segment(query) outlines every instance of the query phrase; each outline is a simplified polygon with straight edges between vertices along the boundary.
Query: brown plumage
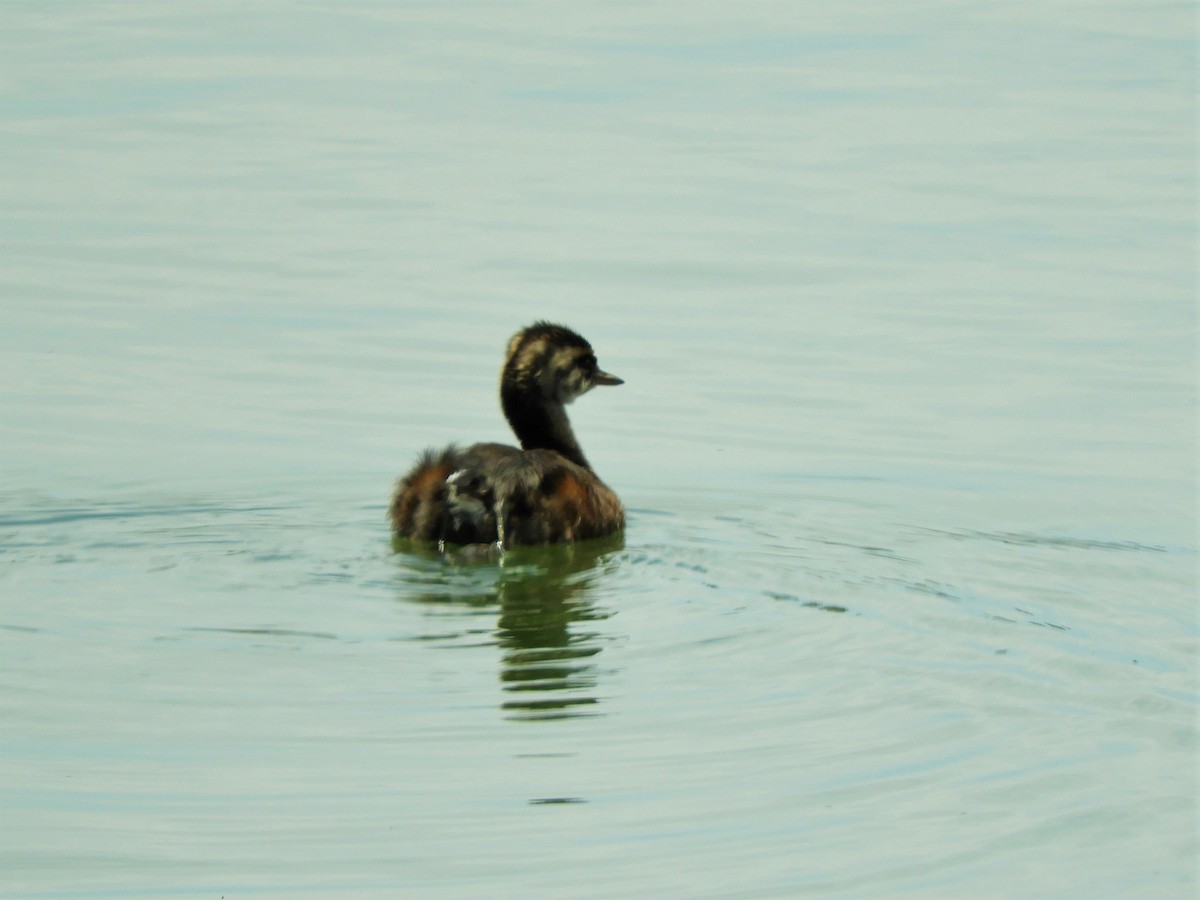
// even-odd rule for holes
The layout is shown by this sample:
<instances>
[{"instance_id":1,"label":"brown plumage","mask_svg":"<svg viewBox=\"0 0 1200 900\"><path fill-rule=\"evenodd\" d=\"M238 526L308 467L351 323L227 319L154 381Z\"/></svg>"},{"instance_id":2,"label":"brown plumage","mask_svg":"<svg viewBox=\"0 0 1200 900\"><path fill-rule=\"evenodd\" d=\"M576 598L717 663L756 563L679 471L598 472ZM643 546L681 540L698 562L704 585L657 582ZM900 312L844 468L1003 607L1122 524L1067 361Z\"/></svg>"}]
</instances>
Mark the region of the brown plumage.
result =
<instances>
[{"instance_id":1,"label":"brown plumage","mask_svg":"<svg viewBox=\"0 0 1200 900\"><path fill-rule=\"evenodd\" d=\"M597 385L621 385L622 380L600 370L591 347L580 335L562 326L540 321L516 334L509 343L500 378L500 398L505 415L522 448L490 443L425 451L411 471L399 481L389 509L394 535L407 539L459 545L494 544L501 549L515 545L544 544L600 537L621 529L625 513L617 496L594 474L573 433L563 406Z\"/></svg>"}]
</instances>

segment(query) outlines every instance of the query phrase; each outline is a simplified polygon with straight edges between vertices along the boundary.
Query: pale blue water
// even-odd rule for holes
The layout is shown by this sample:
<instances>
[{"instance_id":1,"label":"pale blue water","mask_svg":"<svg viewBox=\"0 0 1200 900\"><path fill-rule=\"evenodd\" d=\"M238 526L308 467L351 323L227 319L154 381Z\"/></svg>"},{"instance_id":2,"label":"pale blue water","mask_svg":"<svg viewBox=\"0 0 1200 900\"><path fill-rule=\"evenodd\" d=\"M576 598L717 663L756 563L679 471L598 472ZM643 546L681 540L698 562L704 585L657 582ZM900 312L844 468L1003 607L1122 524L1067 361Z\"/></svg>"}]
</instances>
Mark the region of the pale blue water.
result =
<instances>
[{"instance_id":1,"label":"pale blue water","mask_svg":"<svg viewBox=\"0 0 1200 900\"><path fill-rule=\"evenodd\" d=\"M0 893L13 897L164 896L1194 897L1197 883L1196 141L1194 8L1186 4L428 4L16 4L0 10ZM426 444L507 438L494 393L501 350L514 329L543 316L578 328L626 386L584 397L571 411L589 457L631 510L623 539L468 567L392 552L383 511L392 482Z\"/></svg>"}]
</instances>

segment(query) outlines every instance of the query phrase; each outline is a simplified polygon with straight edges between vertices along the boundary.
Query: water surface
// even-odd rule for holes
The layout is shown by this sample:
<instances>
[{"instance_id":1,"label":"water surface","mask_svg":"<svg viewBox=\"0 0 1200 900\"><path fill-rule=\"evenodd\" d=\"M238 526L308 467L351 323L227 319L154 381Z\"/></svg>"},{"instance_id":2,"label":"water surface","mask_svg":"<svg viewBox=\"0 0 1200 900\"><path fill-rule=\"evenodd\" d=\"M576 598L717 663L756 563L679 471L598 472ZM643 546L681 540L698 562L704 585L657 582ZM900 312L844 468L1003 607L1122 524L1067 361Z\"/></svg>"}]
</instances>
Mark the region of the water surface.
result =
<instances>
[{"instance_id":1,"label":"water surface","mask_svg":"<svg viewBox=\"0 0 1200 900\"><path fill-rule=\"evenodd\" d=\"M1195 62L1192 11L1186 4L906 4L549 5L237 4L209 0L184 6L9 4L0 16L0 239L0 887L10 896L1193 896L1197 880ZM626 386L584 397L571 411L589 457L630 508L626 534L598 544L518 552L487 566L392 550L384 516L390 483L428 443L506 439L494 384L506 337L537 317L578 328Z\"/></svg>"}]
</instances>

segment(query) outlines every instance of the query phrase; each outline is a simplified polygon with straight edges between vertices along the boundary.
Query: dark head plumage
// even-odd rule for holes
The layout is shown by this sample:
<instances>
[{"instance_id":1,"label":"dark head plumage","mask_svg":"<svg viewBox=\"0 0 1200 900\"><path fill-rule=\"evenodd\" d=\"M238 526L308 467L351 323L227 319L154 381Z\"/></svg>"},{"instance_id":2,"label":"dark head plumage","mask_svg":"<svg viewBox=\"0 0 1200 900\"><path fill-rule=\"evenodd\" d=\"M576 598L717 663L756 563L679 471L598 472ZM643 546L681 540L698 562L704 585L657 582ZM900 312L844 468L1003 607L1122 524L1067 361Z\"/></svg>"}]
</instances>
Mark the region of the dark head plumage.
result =
<instances>
[{"instance_id":1,"label":"dark head plumage","mask_svg":"<svg viewBox=\"0 0 1200 900\"><path fill-rule=\"evenodd\" d=\"M583 337L569 328L544 321L539 321L517 333L510 341L501 375L501 394L506 416L512 403L567 404L597 385L621 385L622 380L601 370L591 346Z\"/></svg>"}]
</instances>

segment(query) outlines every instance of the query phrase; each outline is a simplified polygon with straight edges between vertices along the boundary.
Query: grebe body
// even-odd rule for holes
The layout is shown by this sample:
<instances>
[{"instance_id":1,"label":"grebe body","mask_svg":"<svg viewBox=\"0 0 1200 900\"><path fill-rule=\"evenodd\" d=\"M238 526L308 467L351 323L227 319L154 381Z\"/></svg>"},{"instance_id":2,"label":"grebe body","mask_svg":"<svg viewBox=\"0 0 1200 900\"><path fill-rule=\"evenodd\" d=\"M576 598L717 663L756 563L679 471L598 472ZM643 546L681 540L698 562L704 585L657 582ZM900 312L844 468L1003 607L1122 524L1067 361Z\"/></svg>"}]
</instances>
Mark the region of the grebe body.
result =
<instances>
[{"instance_id":1,"label":"grebe body","mask_svg":"<svg viewBox=\"0 0 1200 900\"><path fill-rule=\"evenodd\" d=\"M589 343L571 329L539 321L517 333L509 342L500 377L500 394L502 409L521 446L481 443L461 449L454 445L425 451L397 486L389 510L394 535L412 540L456 545L493 544L501 548L598 538L623 528L625 511L615 493L596 476L576 440L564 407L595 386L620 385L622 380L601 370Z\"/></svg>"}]
</instances>

